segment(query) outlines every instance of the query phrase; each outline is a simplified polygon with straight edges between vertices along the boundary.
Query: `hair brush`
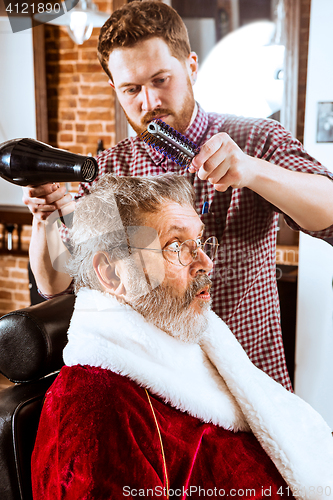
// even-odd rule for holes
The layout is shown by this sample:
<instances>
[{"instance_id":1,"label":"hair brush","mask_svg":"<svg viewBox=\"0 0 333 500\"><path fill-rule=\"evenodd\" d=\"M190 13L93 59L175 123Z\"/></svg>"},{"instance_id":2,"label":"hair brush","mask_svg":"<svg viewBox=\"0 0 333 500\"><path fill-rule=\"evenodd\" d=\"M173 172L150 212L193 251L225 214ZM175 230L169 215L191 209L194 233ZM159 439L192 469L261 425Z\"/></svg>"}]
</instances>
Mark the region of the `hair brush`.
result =
<instances>
[{"instance_id":1,"label":"hair brush","mask_svg":"<svg viewBox=\"0 0 333 500\"><path fill-rule=\"evenodd\" d=\"M173 160L181 167L188 168L195 155L199 153L200 149L196 144L191 141L179 132L159 119L151 121L148 125L147 130L142 133L141 136L143 140L165 156Z\"/></svg>"}]
</instances>

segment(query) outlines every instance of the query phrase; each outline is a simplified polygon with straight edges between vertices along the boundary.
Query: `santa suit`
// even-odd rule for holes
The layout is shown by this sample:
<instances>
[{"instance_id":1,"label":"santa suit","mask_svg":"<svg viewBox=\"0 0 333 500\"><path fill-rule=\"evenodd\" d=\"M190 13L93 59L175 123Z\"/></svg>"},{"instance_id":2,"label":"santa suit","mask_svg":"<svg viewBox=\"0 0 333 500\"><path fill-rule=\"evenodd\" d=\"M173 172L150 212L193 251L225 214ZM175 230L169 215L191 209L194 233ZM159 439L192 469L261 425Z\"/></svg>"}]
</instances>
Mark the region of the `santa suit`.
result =
<instances>
[{"instance_id":1,"label":"santa suit","mask_svg":"<svg viewBox=\"0 0 333 500\"><path fill-rule=\"evenodd\" d=\"M183 343L148 323L130 307L119 303L115 298L97 291L82 289L78 295L64 354L65 365L46 397L32 460L34 500L69 499L174 498L242 497L247 498L322 498L320 488L333 491L333 439L326 423L308 404L286 390L251 363L240 345L227 327L213 312L209 313L208 326L200 345Z\"/></svg>"}]
</instances>

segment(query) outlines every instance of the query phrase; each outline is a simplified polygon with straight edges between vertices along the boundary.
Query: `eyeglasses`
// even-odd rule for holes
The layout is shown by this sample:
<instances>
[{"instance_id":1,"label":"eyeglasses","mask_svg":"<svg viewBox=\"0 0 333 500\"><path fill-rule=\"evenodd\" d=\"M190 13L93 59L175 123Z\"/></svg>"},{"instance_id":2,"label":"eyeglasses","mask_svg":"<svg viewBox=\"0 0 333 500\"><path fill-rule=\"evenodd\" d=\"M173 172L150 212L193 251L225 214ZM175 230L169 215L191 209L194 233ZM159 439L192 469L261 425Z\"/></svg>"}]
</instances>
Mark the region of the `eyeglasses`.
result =
<instances>
[{"instance_id":1,"label":"eyeglasses","mask_svg":"<svg viewBox=\"0 0 333 500\"><path fill-rule=\"evenodd\" d=\"M163 255L167 261L178 266L178 261L183 266L189 266L197 257L199 248L213 261L215 259L217 251L219 245L216 237L212 236L203 242L201 238L195 239L197 240L189 239L180 244L177 240L161 250L157 249L136 247L131 246L132 249L147 250L152 251L163 252Z\"/></svg>"}]
</instances>

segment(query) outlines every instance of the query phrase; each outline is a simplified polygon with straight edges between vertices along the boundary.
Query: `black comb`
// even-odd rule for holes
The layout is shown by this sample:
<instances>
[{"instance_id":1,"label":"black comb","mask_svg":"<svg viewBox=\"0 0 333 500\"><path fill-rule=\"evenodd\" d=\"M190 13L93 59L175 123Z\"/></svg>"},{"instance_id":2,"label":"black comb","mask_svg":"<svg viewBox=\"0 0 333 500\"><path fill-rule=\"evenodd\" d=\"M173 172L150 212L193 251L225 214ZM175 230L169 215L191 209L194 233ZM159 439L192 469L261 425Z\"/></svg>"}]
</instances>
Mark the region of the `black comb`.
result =
<instances>
[{"instance_id":1,"label":"black comb","mask_svg":"<svg viewBox=\"0 0 333 500\"><path fill-rule=\"evenodd\" d=\"M142 133L141 136L143 140L165 156L176 162L181 167L189 167L190 164L195 155L199 153L200 149L196 144L191 141L179 132L159 119L151 121L148 125L147 130Z\"/></svg>"}]
</instances>

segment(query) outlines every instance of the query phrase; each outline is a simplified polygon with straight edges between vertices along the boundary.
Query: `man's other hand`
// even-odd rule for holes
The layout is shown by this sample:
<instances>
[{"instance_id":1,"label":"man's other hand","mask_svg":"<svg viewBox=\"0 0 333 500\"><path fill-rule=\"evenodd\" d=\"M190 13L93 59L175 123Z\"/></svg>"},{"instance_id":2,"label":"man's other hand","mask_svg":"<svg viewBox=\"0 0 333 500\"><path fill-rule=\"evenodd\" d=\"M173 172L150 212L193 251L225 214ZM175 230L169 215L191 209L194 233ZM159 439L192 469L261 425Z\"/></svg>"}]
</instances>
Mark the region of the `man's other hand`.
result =
<instances>
[{"instance_id":1,"label":"man's other hand","mask_svg":"<svg viewBox=\"0 0 333 500\"><path fill-rule=\"evenodd\" d=\"M73 211L75 207L75 203L72 199L72 197L68 192L66 195L66 187L62 186L58 183L49 183L38 186L29 186L23 187L23 195L22 200L24 204L28 206L29 210L33 213L35 219L42 221L46 220L48 216L56 210L58 210L63 216Z\"/></svg>"},{"instance_id":2,"label":"man's other hand","mask_svg":"<svg viewBox=\"0 0 333 500\"><path fill-rule=\"evenodd\" d=\"M207 180L214 186L217 191L225 191L230 187L237 188L246 187L250 182L255 172L255 159L245 154L231 138L228 134L223 132L215 135L208 140L201 148L200 152L193 160L189 169L189 173L198 172L198 177L203 180Z\"/></svg>"}]
</instances>

